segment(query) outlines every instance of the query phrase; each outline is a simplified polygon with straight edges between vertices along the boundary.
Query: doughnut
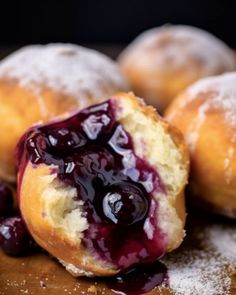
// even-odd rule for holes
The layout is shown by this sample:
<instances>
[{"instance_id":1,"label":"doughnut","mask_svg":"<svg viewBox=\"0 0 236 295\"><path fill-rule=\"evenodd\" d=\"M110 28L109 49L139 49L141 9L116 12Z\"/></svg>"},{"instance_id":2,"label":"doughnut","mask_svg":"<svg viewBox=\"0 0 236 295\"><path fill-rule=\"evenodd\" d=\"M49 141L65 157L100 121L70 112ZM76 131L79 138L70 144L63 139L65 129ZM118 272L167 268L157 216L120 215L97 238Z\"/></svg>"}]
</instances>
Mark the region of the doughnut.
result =
<instances>
[{"instance_id":1,"label":"doughnut","mask_svg":"<svg viewBox=\"0 0 236 295\"><path fill-rule=\"evenodd\" d=\"M236 218L236 118L236 72L202 79L191 86L173 101L166 111L165 118L171 123L178 127L183 133L190 152L191 163L189 187L189 191L192 198L190 202L194 205L229 217Z\"/></svg>"},{"instance_id":2,"label":"doughnut","mask_svg":"<svg viewBox=\"0 0 236 295\"><path fill-rule=\"evenodd\" d=\"M11 182L15 181L15 177L14 156L13 152L16 144L20 137L31 125L40 121L46 121L51 118L66 112L72 111L76 108L83 108L91 104L100 102L101 98L107 98L117 92L127 90L127 84L122 75L117 65L107 57L96 51L70 44L50 44L45 46L40 45L28 46L21 49L12 54L0 62L0 102L1 106L0 111L1 122L0 135L1 139L0 144L0 179Z\"/></svg>"},{"instance_id":3,"label":"doughnut","mask_svg":"<svg viewBox=\"0 0 236 295\"><path fill-rule=\"evenodd\" d=\"M119 62L125 76L129 82L134 92L138 95L145 98L147 102L158 108L159 112L163 112L173 98L188 86L199 79L205 77L235 70L236 68L236 60L232 51L223 42L207 32L194 27L179 25L164 25L164 26L146 31L136 38L121 54L119 58Z\"/></svg>"},{"instance_id":4,"label":"doughnut","mask_svg":"<svg viewBox=\"0 0 236 295\"><path fill-rule=\"evenodd\" d=\"M111 276L134 265L156 261L166 253L178 247L183 240L185 219L184 188L187 181L189 160L187 150L181 133L175 128L166 123L156 112L154 108L146 105L131 93L120 93L101 103L88 107L65 119L35 126L29 129L22 137L17 146L18 192L18 202L21 213L30 232L37 243L55 257L75 276Z\"/></svg>"}]
</instances>

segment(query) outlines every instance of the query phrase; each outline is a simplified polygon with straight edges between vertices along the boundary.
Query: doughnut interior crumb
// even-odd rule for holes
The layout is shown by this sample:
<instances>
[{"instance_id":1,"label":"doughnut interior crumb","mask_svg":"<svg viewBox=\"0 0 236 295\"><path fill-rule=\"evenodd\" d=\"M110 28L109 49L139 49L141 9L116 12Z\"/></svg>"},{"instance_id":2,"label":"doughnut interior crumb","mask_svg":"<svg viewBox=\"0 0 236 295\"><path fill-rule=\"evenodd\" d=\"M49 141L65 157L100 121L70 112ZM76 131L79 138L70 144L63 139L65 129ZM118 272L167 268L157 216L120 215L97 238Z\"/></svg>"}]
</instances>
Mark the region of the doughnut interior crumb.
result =
<instances>
[{"instance_id":1,"label":"doughnut interior crumb","mask_svg":"<svg viewBox=\"0 0 236 295\"><path fill-rule=\"evenodd\" d=\"M83 234L82 233L87 229L89 225L82 209L83 201L76 201L77 194L76 189L66 185L56 179L56 174L52 174L54 175L44 176L44 178L45 188L42 194L42 199L44 203L44 210L43 214L46 217L53 227L59 228L72 240L80 240Z\"/></svg>"},{"instance_id":2,"label":"doughnut interior crumb","mask_svg":"<svg viewBox=\"0 0 236 295\"><path fill-rule=\"evenodd\" d=\"M137 107L132 107L132 101L124 99L119 104L118 111L116 115L119 122L123 125L124 129L132 135L135 153L140 157L146 159L152 167L154 167L158 172L164 184L166 191L166 196L159 192L154 193L154 196L159 206L159 210L157 219L161 228L167 235L169 243L175 248L179 243L180 237L184 237L183 222L179 217L175 207L176 195L178 195L183 185L186 181L188 172L186 168L186 164L182 152L178 147L172 136L171 136L167 127L163 121L154 121L152 116L147 116L146 112L153 112L152 108L146 107L145 112L141 106Z\"/></svg>"}]
</instances>

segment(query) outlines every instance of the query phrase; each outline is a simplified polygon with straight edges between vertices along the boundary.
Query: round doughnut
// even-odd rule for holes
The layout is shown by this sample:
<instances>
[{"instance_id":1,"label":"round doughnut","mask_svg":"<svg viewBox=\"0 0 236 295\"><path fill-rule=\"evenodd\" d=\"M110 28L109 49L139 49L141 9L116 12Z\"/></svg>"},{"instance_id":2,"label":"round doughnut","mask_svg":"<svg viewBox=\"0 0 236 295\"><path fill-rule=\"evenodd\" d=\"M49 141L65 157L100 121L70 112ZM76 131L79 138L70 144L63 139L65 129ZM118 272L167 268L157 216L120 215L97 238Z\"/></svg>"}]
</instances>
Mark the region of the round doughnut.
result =
<instances>
[{"instance_id":1,"label":"round doughnut","mask_svg":"<svg viewBox=\"0 0 236 295\"><path fill-rule=\"evenodd\" d=\"M0 144L0 178L10 181L15 181L14 154L14 148L19 138L25 131L29 127L33 124L40 121L46 121L55 116L60 115L65 112L70 112L77 108L82 108L100 101L119 91L127 90L127 85L117 65L107 57L100 53L93 50L70 44L50 44L45 46L40 45L28 46L21 49L12 54L0 62L0 112L1 122L0 135L1 139Z\"/></svg>"},{"instance_id":2,"label":"round doughnut","mask_svg":"<svg viewBox=\"0 0 236 295\"><path fill-rule=\"evenodd\" d=\"M236 69L236 60L232 51L223 42L207 32L194 27L179 25L166 25L161 27L152 29L145 32L136 38L121 54L119 58L119 62L126 77L135 93L145 98L147 102L157 107L159 111L163 111L177 94L192 83L203 77L220 74L224 72L232 71Z\"/></svg>"},{"instance_id":3,"label":"round doughnut","mask_svg":"<svg viewBox=\"0 0 236 295\"><path fill-rule=\"evenodd\" d=\"M236 117L236 72L213 77L207 78L201 80L190 86L187 90L174 100L167 110L165 116L167 120L179 128L183 133L189 148L191 160L191 168L189 189L192 196L192 202L196 205L220 214L235 218L236 216Z\"/></svg>"},{"instance_id":4,"label":"round doughnut","mask_svg":"<svg viewBox=\"0 0 236 295\"><path fill-rule=\"evenodd\" d=\"M166 253L178 247L183 240L185 219L184 188L187 181L189 159L183 137L179 131L165 122L152 107L148 107L131 93L120 93L104 102L85 109L66 119L32 127L21 139L18 145L18 200L21 213L31 234L38 244L54 256L75 276L110 276L137 264L156 261Z\"/></svg>"}]
</instances>

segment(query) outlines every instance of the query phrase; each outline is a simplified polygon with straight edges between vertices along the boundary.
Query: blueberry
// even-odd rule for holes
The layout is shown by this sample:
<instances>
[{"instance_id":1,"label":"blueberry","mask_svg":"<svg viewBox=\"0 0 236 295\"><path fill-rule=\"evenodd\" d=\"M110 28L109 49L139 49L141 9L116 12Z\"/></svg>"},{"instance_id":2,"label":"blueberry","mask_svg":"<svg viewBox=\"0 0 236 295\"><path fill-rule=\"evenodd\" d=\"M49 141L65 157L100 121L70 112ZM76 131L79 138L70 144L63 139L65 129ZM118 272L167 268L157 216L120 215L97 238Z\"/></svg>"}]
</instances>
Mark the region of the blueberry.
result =
<instances>
[{"instance_id":1,"label":"blueberry","mask_svg":"<svg viewBox=\"0 0 236 295\"><path fill-rule=\"evenodd\" d=\"M19 256L23 255L27 253L31 247L33 242L27 230L21 217L17 216L19 217L13 217L7 218L0 223L0 245L5 253L8 255L13 256Z\"/></svg>"},{"instance_id":2,"label":"blueberry","mask_svg":"<svg viewBox=\"0 0 236 295\"><path fill-rule=\"evenodd\" d=\"M0 215L5 216L9 214L12 211L13 207L13 198L11 190L7 187L4 183L0 182Z\"/></svg>"},{"instance_id":3,"label":"blueberry","mask_svg":"<svg viewBox=\"0 0 236 295\"><path fill-rule=\"evenodd\" d=\"M131 225L138 222L143 220L146 216L148 209L148 202L147 198L142 190L137 186L132 183L124 182L124 183L112 185L109 189L105 195L103 199L103 212L106 217L111 221L116 224L123 225Z\"/></svg>"},{"instance_id":4,"label":"blueberry","mask_svg":"<svg viewBox=\"0 0 236 295\"><path fill-rule=\"evenodd\" d=\"M70 149L75 149L84 146L86 143L86 139L79 132L65 128L61 128L57 129L54 129L47 132L47 142L49 146L50 147L55 150L62 151L66 151L67 149L72 150Z\"/></svg>"}]
</instances>

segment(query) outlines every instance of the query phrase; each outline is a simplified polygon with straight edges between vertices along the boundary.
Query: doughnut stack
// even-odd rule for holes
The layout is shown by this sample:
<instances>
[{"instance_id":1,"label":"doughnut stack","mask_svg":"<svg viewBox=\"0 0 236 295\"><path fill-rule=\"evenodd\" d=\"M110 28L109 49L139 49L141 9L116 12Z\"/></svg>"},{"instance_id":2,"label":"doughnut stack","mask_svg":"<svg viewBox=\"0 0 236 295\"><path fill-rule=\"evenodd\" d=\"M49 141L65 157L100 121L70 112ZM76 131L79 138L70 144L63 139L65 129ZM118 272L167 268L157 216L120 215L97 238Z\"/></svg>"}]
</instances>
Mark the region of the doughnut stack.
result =
<instances>
[{"instance_id":1,"label":"doughnut stack","mask_svg":"<svg viewBox=\"0 0 236 295\"><path fill-rule=\"evenodd\" d=\"M0 62L0 113L1 117L0 138L0 179L13 185L17 180L17 200L21 215L15 219L0 219L0 245L5 245L4 228L14 233L14 226L20 227L24 243L30 234L34 241L53 256L74 276L113 276L131 269L135 266L155 262L169 252L179 247L185 237L185 187L188 182L188 199L191 206L235 218L236 213L236 109L236 56L229 47L211 34L193 27L168 25L145 32L126 48L118 58L118 63L93 50L70 44L35 45L22 48ZM18 251L7 252L20 254L19 249L12 246L21 244L14 235L11 246ZM0 189L0 209L12 206L2 206ZM7 195L8 183L2 191ZM158 114L157 109L164 114L164 119Z\"/></svg>"}]
</instances>

